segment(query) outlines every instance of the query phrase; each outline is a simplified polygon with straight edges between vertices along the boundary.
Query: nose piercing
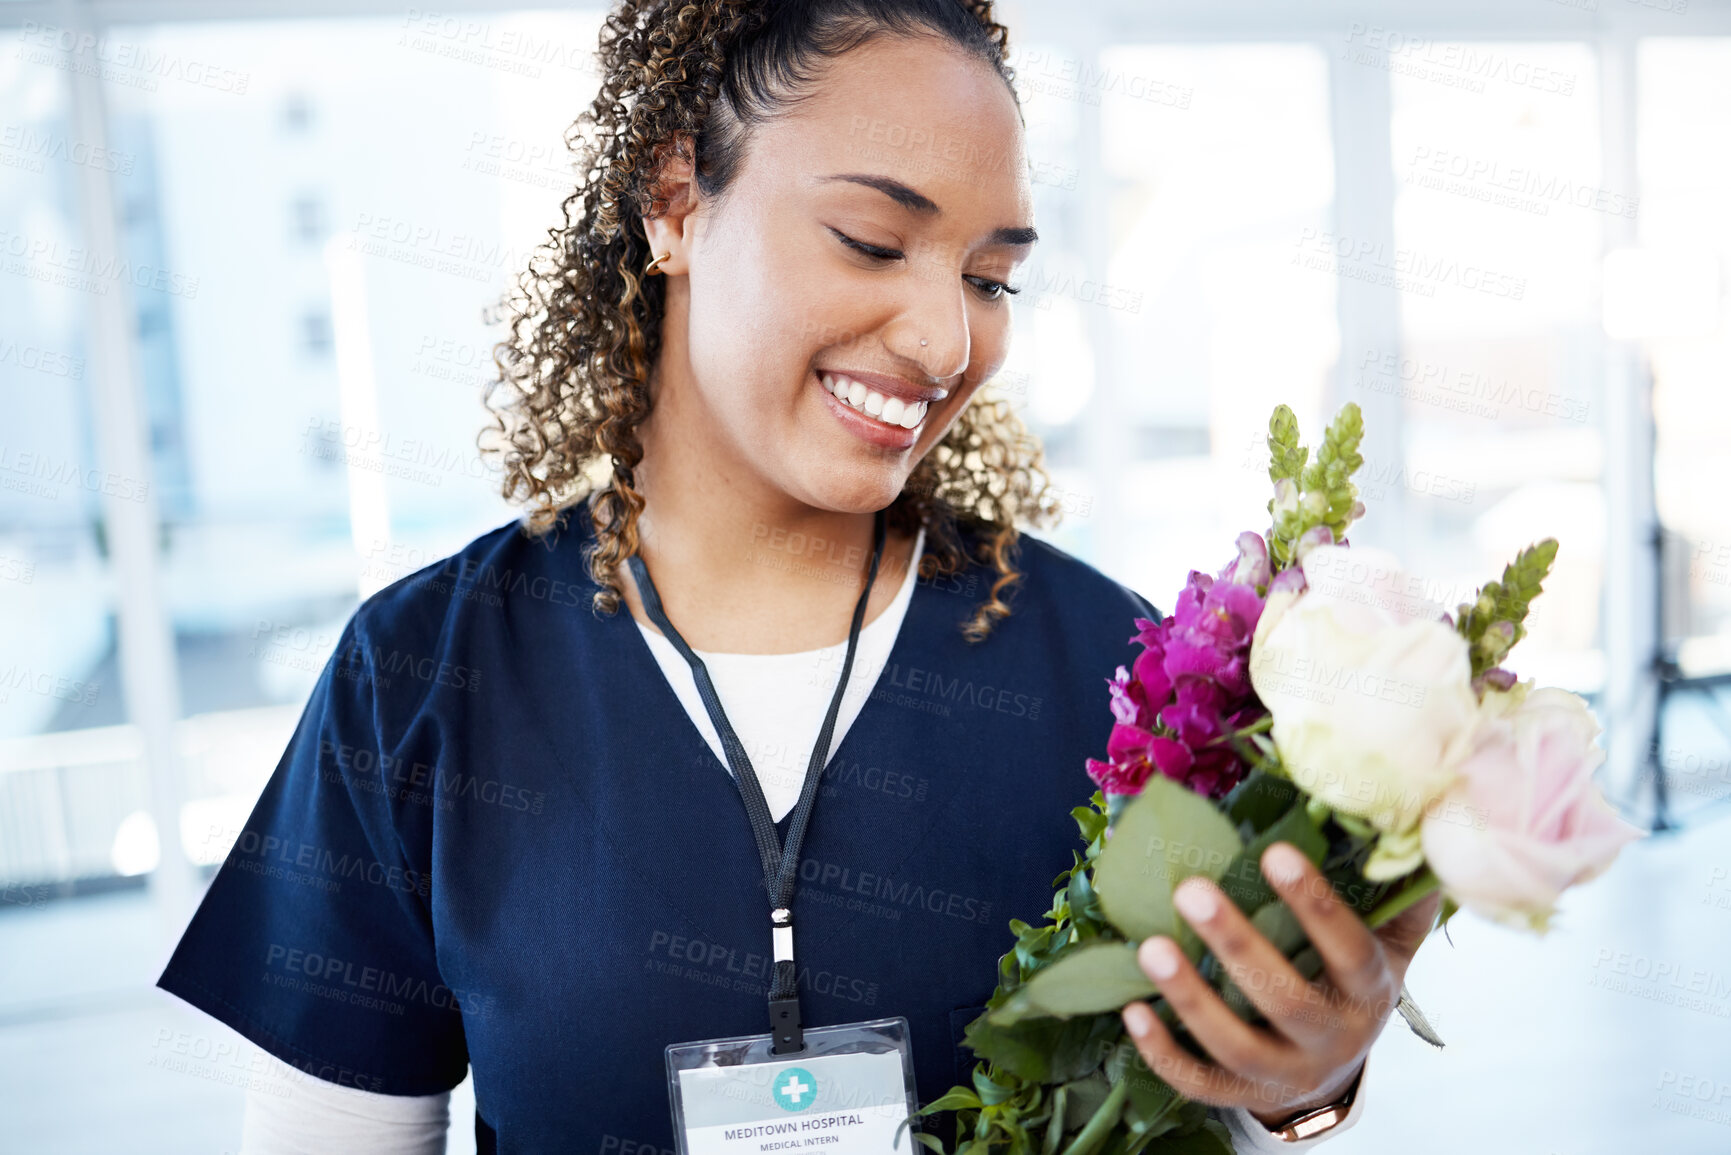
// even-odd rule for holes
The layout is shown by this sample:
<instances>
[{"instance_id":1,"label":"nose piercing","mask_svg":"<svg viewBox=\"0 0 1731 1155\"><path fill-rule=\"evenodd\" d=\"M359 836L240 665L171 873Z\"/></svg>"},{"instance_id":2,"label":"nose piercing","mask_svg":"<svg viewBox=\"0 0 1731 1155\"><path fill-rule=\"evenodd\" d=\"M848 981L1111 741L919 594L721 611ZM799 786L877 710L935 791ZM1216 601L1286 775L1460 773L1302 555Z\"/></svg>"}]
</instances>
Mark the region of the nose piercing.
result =
<instances>
[{"instance_id":1,"label":"nose piercing","mask_svg":"<svg viewBox=\"0 0 1731 1155\"><path fill-rule=\"evenodd\" d=\"M928 339L921 339L920 344L922 347L928 344Z\"/></svg>"}]
</instances>

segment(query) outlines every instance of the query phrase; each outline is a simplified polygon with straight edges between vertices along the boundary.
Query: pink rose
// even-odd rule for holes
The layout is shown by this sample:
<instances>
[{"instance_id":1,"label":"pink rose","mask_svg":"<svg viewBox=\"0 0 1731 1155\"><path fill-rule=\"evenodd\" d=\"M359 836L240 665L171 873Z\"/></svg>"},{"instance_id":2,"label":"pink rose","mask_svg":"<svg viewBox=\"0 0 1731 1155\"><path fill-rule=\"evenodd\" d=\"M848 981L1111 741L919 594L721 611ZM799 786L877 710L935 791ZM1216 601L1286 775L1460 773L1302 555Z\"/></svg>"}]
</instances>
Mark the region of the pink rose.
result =
<instances>
[{"instance_id":1,"label":"pink rose","mask_svg":"<svg viewBox=\"0 0 1731 1155\"><path fill-rule=\"evenodd\" d=\"M1625 844L1643 833L1617 816L1593 783L1593 772L1605 757L1594 741L1601 730L1580 696L1557 688L1533 689L1530 681L1505 691L1487 690L1469 751L1458 768L1460 777L1427 811L1421 827L1423 854L1447 891L1461 906L1506 925L1544 931L1561 892L1602 874Z\"/></svg>"}]
</instances>

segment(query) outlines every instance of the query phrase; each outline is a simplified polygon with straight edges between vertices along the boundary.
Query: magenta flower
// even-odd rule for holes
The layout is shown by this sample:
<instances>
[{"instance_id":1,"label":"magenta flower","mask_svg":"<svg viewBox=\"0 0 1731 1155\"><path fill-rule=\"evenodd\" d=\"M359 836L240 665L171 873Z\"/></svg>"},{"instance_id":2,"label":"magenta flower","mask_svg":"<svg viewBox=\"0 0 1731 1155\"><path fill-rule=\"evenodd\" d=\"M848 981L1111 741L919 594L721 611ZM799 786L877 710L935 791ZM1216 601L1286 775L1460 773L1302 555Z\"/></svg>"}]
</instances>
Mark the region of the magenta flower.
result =
<instances>
[{"instance_id":1,"label":"magenta flower","mask_svg":"<svg viewBox=\"0 0 1731 1155\"><path fill-rule=\"evenodd\" d=\"M1249 650L1271 577L1266 544L1258 534L1244 533L1237 539L1238 555L1216 578L1192 570L1171 614L1159 624L1137 618L1138 633L1131 639L1145 647L1128 669L1120 667L1108 682L1114 719L1105 761L1088 759L1088 773L1106 794L1138 794L1150 775L1157 772L1210 797L1220 797L1240 779L1247 768L1230 741L1234 733L1265 715L1248 679Z\"/></svg>"},{"instance_id":2,"label":"magenta flower","mask_svg":"<svg viewBox=\"0 0 1731 1155\"><path fill-rule=\"evenodd\" d=\"M1144 683L1131 677L1125 667L1119 666L1115 678L1109 681L1112 713L1118 722L1129 726L1147 726L1151 717L1147 704L1147 691Z\"/></svg>"},{"instance_id":3,"label":"magenta flower","mask_svg":"<svg viewBox=\"0 0 1731 1155\"><path fill-rule=\"evenodd\" d=\"M1236 544L1240 555L1220 574L1221 578L1235 583L1259 588L1267 585L1271 575L1270 560L1266 544L1260 535L1250 531L1239 534Z\"/></svg>"}]
</instances>

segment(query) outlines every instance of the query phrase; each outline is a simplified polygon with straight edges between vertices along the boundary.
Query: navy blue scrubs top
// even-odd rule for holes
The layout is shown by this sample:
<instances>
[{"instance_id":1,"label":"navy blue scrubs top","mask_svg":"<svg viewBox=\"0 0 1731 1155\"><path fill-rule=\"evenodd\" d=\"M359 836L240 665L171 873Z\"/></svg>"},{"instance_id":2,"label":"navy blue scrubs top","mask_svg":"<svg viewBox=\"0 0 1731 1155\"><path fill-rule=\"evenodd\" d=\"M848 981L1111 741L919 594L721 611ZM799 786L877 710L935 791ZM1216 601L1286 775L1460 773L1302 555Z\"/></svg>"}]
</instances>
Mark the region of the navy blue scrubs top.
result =
<instances>
[{"instance_id":1,"label":"navy blue scrubs top","mask_svg":"<svg viewBox=\"0 0 1731 1155\"><path fill-rule=\"evenodd\" d=\"M368 598L349 620L281 760L158 982L283 1060L325 1080L394 1095L448 1091L473 1068L480 1150L626 1155L674 1150L663 1050L670 1043L766 1032L771 942L761 869L738 791L676 697L628 611L596 616L581 550L593 532L579 509L556 537L531 539L513 522ZM1133 656L1133 618L1158 616L1143 598L1051 545L1023 536L1011 614L977 645L959 631L994 579L988 566L919 582L874 692L830 761L805 844L794 911L804 1022L815 1026L901 1015L910 1023L920 1101L929 1102L972 1071L960 1034L992 992L1010 918L1038 921L1080 841L1070 810L1092 794L1083 759L1101 755L1112 723L1106 679Z\"/></svg>"}]
</instances>

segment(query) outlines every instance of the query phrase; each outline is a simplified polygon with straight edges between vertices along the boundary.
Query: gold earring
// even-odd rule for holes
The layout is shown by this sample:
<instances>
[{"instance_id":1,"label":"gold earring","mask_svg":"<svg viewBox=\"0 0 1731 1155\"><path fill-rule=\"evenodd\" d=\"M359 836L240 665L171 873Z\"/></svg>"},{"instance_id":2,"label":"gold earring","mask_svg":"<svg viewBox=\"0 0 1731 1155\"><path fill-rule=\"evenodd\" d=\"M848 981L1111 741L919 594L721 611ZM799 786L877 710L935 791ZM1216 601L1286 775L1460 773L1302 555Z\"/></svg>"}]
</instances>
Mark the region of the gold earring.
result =
<instances>
[{"instance_id":1,"label":"gold earring","mask_svg":"<svg viewBox=\"0 0 1731 1155\"><path fill-rule=\"evenodd\" d=\"M656 273L663 262L670 258L671 250L660 254L645 266L644 275L649 276Z\"/></svg>"}]
</instances>

